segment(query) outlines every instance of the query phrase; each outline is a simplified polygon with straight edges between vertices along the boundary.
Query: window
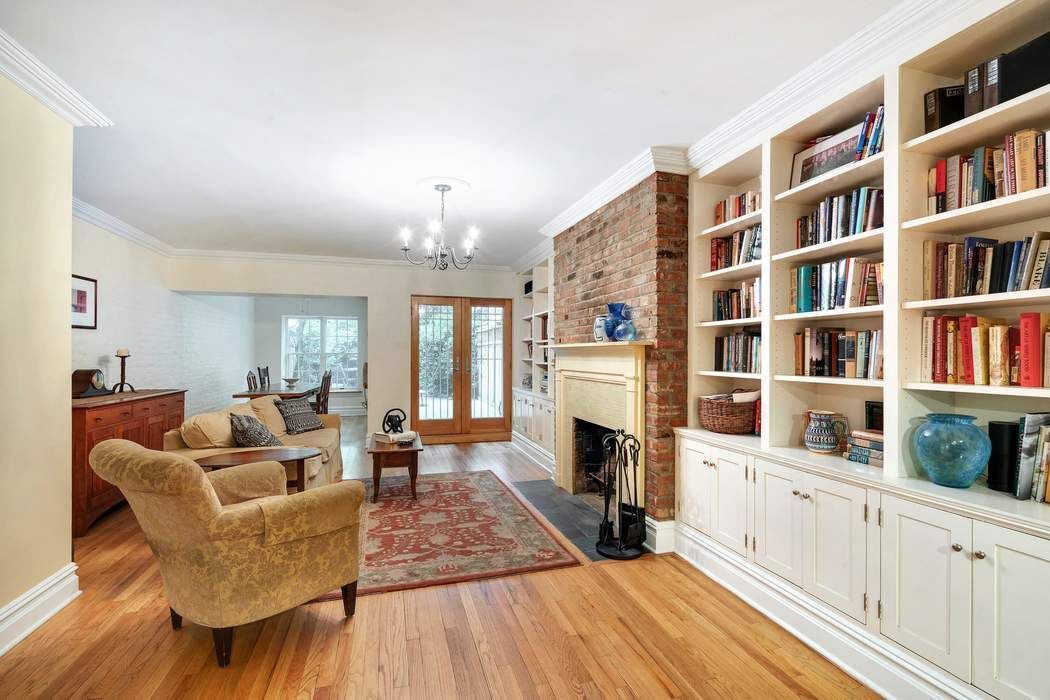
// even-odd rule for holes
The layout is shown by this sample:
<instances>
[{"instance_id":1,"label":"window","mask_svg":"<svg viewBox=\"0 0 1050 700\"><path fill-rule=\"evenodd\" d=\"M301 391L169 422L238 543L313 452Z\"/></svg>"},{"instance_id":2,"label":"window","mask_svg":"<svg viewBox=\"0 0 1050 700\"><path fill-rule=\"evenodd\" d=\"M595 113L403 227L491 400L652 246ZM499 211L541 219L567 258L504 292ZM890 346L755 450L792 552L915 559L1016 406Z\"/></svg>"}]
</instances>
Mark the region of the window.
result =
<instances>
[{"instance_id":1,"label":"window","mask_svg":"<svg viewBox=\"0 0 1050 700\"><path fill-rule=\"evenodd\" d=\"M332 370L332 390L345 389L356 390L360 388L360 381L358 357L358 319L351 317L287 316L282 318L282 377L298 377L306 383L319 383L325 371Z\"/></svg>"}]
</instances>

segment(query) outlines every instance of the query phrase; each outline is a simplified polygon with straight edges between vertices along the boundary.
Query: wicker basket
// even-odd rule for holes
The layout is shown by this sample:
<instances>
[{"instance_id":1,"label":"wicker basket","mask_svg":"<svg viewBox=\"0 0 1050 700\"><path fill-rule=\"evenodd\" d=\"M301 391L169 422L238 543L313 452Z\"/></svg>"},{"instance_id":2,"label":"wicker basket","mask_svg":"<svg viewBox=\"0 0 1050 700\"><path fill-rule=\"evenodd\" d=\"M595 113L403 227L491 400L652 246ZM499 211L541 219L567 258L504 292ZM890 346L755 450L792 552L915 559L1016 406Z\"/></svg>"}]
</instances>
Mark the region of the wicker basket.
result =
<instances>
[{"instance_id":1,"label":"wicker basket","mask_svg":"<svg viewBox=\"0 0 1050 700\"><path fill-rule=\"evenodd\" d=\"M755 402L736 402L729 400L714 400L701 397L699 401L699 418L701 426L705 429L714 432L726 434L754 434L755 422ZM739 389L732 393L745 390Z\"/></svg>"}]
</instances>

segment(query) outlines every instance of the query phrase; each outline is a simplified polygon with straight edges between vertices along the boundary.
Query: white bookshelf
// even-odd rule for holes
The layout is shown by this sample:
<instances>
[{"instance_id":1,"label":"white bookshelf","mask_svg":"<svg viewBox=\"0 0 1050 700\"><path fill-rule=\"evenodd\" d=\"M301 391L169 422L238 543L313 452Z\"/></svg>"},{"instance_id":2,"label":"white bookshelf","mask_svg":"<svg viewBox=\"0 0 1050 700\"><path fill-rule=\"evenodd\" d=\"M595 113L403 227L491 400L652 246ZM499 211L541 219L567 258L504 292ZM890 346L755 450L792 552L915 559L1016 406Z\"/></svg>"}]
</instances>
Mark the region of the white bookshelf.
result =
<instances>
[{"instance_id":1,"label":"white bookshelf","mask_svg":"<svg viewBox=\"0 0 1050 700\"><path fill-rule=\"evenodd\" d=\"M700 230L699 237L718 236L726 235L738 230L760 223L762 218L762 212L761 208L756 211L716 225Z\"/></svg>"},{"instance_id":2,"label":"white bookshelf","mask_svg":"<svg viewBox=\"0 0 1050 700\"><path fill-rule=\"evenodd\" d=\"M514 388L520 391L523 387L523 377L527 375L531 376L532 384L531 392L540 397L553 399L553 384L549 382L550 396L540 390L542 375L550 370L550 358L544 361L543 356L553 328L550 321L554 298L553 257L542 263L520 274L519 279L522 292L519 298L516 316L520 319L523 350L520 357L519 366L514 373ZM529 281L533 282L531 292L524 293L524 284Z\"/></svg>"}]
</instances>

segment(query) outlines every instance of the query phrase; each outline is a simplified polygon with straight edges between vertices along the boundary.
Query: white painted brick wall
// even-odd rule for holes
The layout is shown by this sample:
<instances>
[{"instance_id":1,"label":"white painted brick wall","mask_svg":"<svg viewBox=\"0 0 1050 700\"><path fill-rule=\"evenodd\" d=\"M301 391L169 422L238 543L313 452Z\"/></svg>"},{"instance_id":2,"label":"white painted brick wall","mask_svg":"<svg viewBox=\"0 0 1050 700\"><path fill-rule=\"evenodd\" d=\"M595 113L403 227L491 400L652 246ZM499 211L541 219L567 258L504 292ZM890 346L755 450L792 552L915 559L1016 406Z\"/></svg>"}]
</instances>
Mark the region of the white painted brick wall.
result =
<instances>
[{"instance_id":1,"label":"white painted brick wall","mask_svg":"<svg viewBox=\"0 0 1050 700\"><path fill-rule=\"evenodd\" d=\"M128 361L128 380L137 388L187 388L186 416L235 403L230 394L244 387L246 372L254 366L254 298L178 293L170 291L164 284L166 260L160 256L78 219L73 219L73 273L99 280L99 314L97 330L73 329L72 369L100 367L105 372L110 386L119 381L119 362L113 355L118 347L129 347L132 355Z\"/></svg>"}]
</instances>

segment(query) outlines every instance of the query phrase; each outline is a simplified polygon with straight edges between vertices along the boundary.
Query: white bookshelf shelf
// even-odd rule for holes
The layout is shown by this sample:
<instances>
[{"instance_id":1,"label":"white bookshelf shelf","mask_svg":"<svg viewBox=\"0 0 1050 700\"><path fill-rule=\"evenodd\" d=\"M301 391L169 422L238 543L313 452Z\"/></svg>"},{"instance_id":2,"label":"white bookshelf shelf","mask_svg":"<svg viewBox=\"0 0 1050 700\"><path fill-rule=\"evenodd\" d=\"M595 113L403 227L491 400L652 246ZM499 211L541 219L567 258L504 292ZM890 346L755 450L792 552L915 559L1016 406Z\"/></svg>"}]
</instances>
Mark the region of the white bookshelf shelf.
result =
<instances>
[{"instance_id":1,"label":"white bookshelf shelf","mask_svg":"<svg viewBox=\"0 0 1050 700\"><path fill-rule=\"evenodd\" d=\"M751 317L739 319L731 319L716 321L703 321L696 324L696 327L730 327L756 325L761 323L763 317Z\"/></svg>"},{"instance_id":2,"label":"white bookshelf shelf","mask_svg":"<svg viewBox=\"0 0 1050 700\"><path fill-rule=\"evenodd\" d=\"M1050 304L1050 289L1040 289L990 294L953 297L925 300L907 301L902 304L902 308L909 310L927 310L969 308L988 308Z\"/></svg>"},{"instance_id":3,"label":"white bookshelf shelf","mask_svg":"<svg viewBox=\"0 0 1050 700\"><path fill-rule=\"evenodd\" d=\"M848 254L874 252L881 251L883 242L884 228L880 228L826 242L783 252L772 256L772 262L790 261L794 263L802 263L832 257L840 257Z\"/></svg>"},{"instance_id":4,"label":"white bookshelf shelf","mask_svg":"<svg viewBox=\"0 0 1050 700\"><path fill-rule=\"evenodd\" d=\"M702 280L736 280L759 276L761 272L761 260L756 260L751 262L707 272L697 275L697 279Z\"/></svg>"},{"instance_id":5,"label":"white bookshelf shelf","mask_svg":"<svg viewBox=\"0 0 1050 700\"><path fill-rule=\"evenodd\" d=\"M1050 186L1037 189L996 199L962 208L905 221L901 226L902 230L929 233L956 233L969 235L976 231L1050 216Z\"/></svg>"},{"instance_id":6,"label":"white bookshelf shelf","mask_svg":"<svg viewBox=\"0 0 1050 700\"><path fill-rule=\"evenodd\" d=\"M905 389L916 391L948 393L975 394L999 397L1018 397L1050 399L1050 388L1042 387L1002 386L959 384L935 383L927 382L908 382L903 385Z\"/></svg>"},{"instance_id":7,"label":"white bookshelf shelf","mask_svg":"<svg viewBox=\"0 0 1050 700\"><path fill-rule=\"evenodd\" d=\"M762 209L760 208L754 212L744 215L720 224L703 229L697 235L698 239L723 233L728 234L734 231L746 228L752 225L760 223L762 216Z\"/></svg>"},{"instance_id":8,"label":"white bookshelf shelf","mask_svg":"<svg viewBox=\"0 0 1050 700\"><path fill-rule=\"evenodd\" d=\"M884 385L884 380L822 376L809 376L782 374L778 374L774 376L775 381L815 384L835 385L868 388L882 388Z\"/></svg>"},{"instance_id":9,"label":"white bookshelf shelf","mask_svg":"<svg viewBox=\"0 0 1050 700\"><path fill-rule=\"evenodd\" d=\"M946 157L969 150L978 145L995 142L1008 133L1044 122L1050 114L1050 84L929 133L912 139L904 143L902 148L906 152Z\"/></svg>"},{"instance_id":10,"label":"white bookshelf shelf","mask_svg":"<svg viewBox=\"0 0 1050 700\"><path fill-rule=\"evenodd\" d=\"M736 372L709 370L699 370L695 373L699 376L711 377L730 378L736 379L761 380L761 373Z\"/></svg>"},{"instance_id":11,"label":"white bookshelf shelf","mask_svg":"<svg viewBox=\"0 0 1050 700\"><path fill-rule=\"evenodd\" d=\"M858 186L876 184L882 182L884 154L880 152L872 156L850 163L811 179L795 187L777 195L775 199L776 203L793 203L816 204L829 195L840 193Z\"/></svg>"},{"instance_id":12,"label":"white bookshelf shelf","mask_svg":"<svg viewBox=\"0 0 1050 700\"><path fill-rule=\"evenodd\" d=\"M884 305L875 305L808 312L774 314L774 320L781 321L822 320L826 319L875 317L882 316L884 312Z\"/></svg>"},{"instance_id":13,"label":"white bookshelf shelf","mask_svg":"<svg viewBox=\"0 0 1050 700\"><path fill-rule=\"evenodd\" d=\"M521 340L523 341L521 342L528 343L532 343L534 342L532 338L526 338Z\"/></svg>"}]
</instances>

